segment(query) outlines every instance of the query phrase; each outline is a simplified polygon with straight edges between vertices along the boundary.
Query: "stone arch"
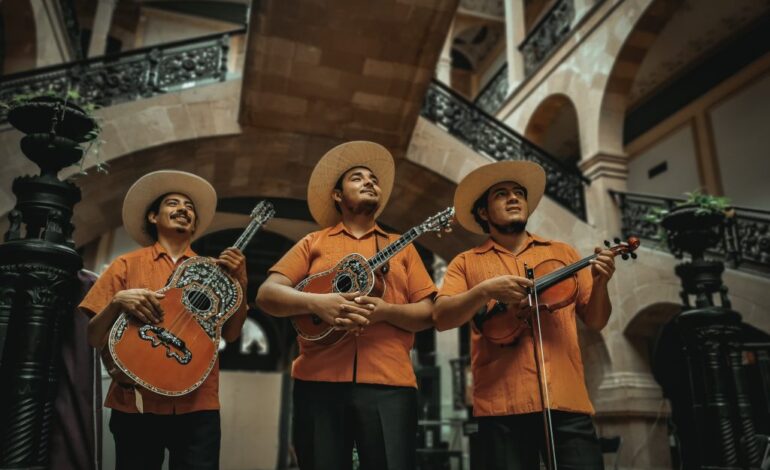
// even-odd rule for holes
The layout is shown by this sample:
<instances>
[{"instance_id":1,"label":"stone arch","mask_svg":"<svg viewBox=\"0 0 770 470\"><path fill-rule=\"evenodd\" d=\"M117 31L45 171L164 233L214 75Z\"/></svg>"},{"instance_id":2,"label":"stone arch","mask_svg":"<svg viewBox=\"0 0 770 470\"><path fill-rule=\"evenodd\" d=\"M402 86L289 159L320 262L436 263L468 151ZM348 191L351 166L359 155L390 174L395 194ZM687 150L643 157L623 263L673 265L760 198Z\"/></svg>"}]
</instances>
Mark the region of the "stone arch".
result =
<instances>
[{"instance_id":1,"label":"stone arch","mask_svg":"<svg viewBox=\"0 0 770 470\"><path fill-rule=\"evenodd\" d=\"M628 95L634 82L634 78L646 55L654 43L654 39L659 34L678 6L678 2L674 0L653 0L635 22L631 31L626 36L620 49L615 55L613 64L605 85L598 116L598 148L605 152L618 155L623 154L624 143L623 138L624 126Z\"/></svg>"},{"instance_id":2,"label":"stone arch","mask_svg":"<svg viewBox=\"0 0 770 470\"><path fill-rule=\"evenodd\" d=\"M35 16L30 0L6 0L0 3L0 16L2 23L3 39L2 64L0 64L0 74L7 75L23 71L35 69L37 60L37 28Z\"/></svg>"},{"instance_id":3,"label":"stone arch","mask_svg":"<svg viewBox=\"0 0 770 470\"><path fill-rule=\"evenodd\" d=\"M681 305L676 303L664 301L660 301L647 305L634 314L623 330L623 334L628 340L638 358L643 359L637 370L651 371L651 354L653 345L661 327L683 310Z\"/></svg>"},{"instance_id":4,"label":"stone arch","mask_svg":"<svg viewBox=\"0 0 770 470\"><path fill-rule=\"evenodd\" d=\"M146 150L176 143L204 141L208 138L240 135L241 129L237 119L241 85L240 79L225 82L137 101L125 103L101 109L96 113L102 123L101 144L98 156L98 160L109 165L129 155L140 154ZM0 160L5 165L0 175L0 188L11 188L13 179L19 175L40 173L38 167L22 154L20 148L20 135L13 128L0 129ZM0 191L0 229L4 228L6 215L15 205L15 197L10 191L4 192ZM77 165L65 169L59 174L61 178L87 179L92 175L82 178L77 175L80 169ZM96 157L92 151L85 158L83 168L90 173L95 173ZM247 148L241 158L254 153L254 148ZM160 164L171 165L171 160L166 160Z\"/></svg>"},{"instance_id":5,"label":"stone arch","mask_svg":"<svg viewBox=\"0 0 770 470\"><path fill-rule=\"evenodd\" d=\"M524 132L526 138L538 145L563 162L571 166L576 165L581 156L580 133L577 110L572 100L565 94L558 93L549 96L539 104L530 117Z\"/></svg>"},{"instance_id":6,"label":"stone arch","mask_svg":"<svg viewBox=\"0 0 770 470\"><path fill-rule=\"evenodd\" d=\"M81 246L95 239L105 232L121 225L120 209L124 195L132 183L142 175L155 170L170 168L193 172L212 182L221 200L229 198L284 198L304 203L307 196L307 180L318 158L340 142L335 139L247 128L243 134L182 141L149 148L113 158L110 162L109 174L92 172L76 179L84 198L76 207L73 222L76 228L74 235L76 245ZM384 224L403 232L420 223L427 217L452 204L454 183L426 168L401 158L397 163L396 183L389 204L381 219ZM469 233L458 230L450 237L425 236L419 240L424 247L445 259L449 259L476 242ZM228 222L216 222L218 229L227 228Z\"/></svg>"}]
</instances>

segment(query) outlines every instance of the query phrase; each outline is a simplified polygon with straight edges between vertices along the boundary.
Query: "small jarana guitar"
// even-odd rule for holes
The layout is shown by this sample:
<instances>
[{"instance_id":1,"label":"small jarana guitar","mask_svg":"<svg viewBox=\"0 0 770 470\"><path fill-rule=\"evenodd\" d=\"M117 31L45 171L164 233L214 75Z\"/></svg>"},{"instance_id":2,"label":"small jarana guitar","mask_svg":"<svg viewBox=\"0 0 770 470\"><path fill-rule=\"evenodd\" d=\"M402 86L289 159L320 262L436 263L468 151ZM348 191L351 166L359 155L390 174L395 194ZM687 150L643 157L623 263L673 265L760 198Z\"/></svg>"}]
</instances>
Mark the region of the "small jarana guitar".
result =
<instances>
[{"instance_id":1,"label":"small jarana guitar","mask_svg":"<svg viewBox=\"0 0 770 470\"><path fill-rule=\"evenodd\" d=\"M209 257L191 257L178 266L165 286L157 292L166 295L160 302L164 315L163 320L156 324L145 324L123 312L111 329L108 341L109 352L116 368L137 384L153 392L168 396L184 395L198 388L208 376L216 362L222 326L237 310L244 298L241 285ZM233 246L242 251L264 223L275 215L271 202L262 201L252 210L250 223Z\"/></svg>"},{"instance_id":2,"label":"small jarana guitar","mask_svg":"<svg viewBox=\"0 0 770 470\"><path fill-rule=\"evenodd\" d=\"M368 259L359 254L355 253L346 256L333 268L306 278L294 287L299 291L314 293L341 293L358 292L363 296L372 296L381 297L385 292L384 274L381 268L394 256L423 234L429 232L449 231L454 215L454 208L450 207L425 220L422 224L412 228L398 239ZM305 340L324 345L330 345L340 341L348 332L336 329L313 314L304 314L292 317L292 322L299 336Z\"/></svg>"}]
</instances>

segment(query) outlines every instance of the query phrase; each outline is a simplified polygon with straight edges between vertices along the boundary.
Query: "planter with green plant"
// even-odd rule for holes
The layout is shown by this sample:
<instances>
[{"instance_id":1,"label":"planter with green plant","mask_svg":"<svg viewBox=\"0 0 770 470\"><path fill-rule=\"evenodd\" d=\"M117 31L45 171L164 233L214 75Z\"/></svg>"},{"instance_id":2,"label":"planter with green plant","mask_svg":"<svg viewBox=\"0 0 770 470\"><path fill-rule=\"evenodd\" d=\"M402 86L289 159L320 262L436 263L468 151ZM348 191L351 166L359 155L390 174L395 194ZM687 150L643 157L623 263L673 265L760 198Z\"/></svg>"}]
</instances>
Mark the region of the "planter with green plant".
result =
<instances>
[{"instance_id":1,"label":"planter with green plant","mask_svg":"<svg viewBox=\"0 0 770 470\"><path fill-rule=\"evenodd\" d=\"M686 199L670 209L664 208L654 208L646 215L645 220L658 225L660 229L661 239L666 239L670 250L676 257L681 258L684 253L689 253L693 259L701 259L706 250L714 247L722 240L725 224L734 214L728 198L709 195L697 190L686 194Z\"/></svg>"}]
</instances>

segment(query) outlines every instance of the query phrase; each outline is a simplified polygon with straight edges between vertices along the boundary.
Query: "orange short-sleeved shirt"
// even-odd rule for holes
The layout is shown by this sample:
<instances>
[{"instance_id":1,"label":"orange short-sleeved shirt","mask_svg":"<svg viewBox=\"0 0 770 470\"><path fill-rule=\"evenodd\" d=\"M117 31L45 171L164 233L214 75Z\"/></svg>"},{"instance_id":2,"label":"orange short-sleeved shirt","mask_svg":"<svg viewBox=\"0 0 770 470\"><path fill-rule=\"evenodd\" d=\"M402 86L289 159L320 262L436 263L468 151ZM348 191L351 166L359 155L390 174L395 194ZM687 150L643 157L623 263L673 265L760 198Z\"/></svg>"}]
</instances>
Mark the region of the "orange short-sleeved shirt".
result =
<instances>
[{"instance_id":1,"label":"orange short-sleeved shirt","mask_svg":"<svg viewBox=\"0 0 770 470\"><path fill-rule=\"evenodd\" d=\"M142 248L118 257L98 279L79 306L89 316L97 315L107 306L118 291L137 288L144 288L152 290L158 290L165 286L172 273L181 262L188 258L197 255L189 248L175 264L164 248L158 243L151 246ZM206 380L194 392L178 397L170 397L159 395L139 387L143 405L143 412L158 414L180 414L204 410L219 410L218 383L219 367L218 360ZM104 406L124 412L137 413L135 389L123 387L112 381Z\"/></svg>"},{"instance_id":2,"label":"orange short-sleeved shirt","mask_svg":"<svg viewBox=\"0 0 770 470\"><path fill-rule=\"evenodd\" d=\"M512 346L501 346L484 339L477 331L472 331L471 346L471 364L473 376L473 411L475 416L495 416L539 412L542 408L531 334L528 329ZM592 277L589 268L578 272L578 294L575 302L552 313L542 313L543 345L551 408L564 411L594 414L584 381L584 370L578 340L575 314L583 312L589 300L592 287ZM568 265L580 260L577 254L569 245L529 235L528 244L517 254L513 254L490 238L480 246L462 253L453 259L448 267L439 296L459 294L465 292L486 279L502 275L524 276L524 263L533 268L546 259L557 259Z\"/></svg>"},{"instance_id":3,"label":"orange short-sleeved shirt","mask_svg":"<svg viewBox=\"0 0 770 470\"><path fill-rule=\"evenodd\" d=\"M297 379L309 381L352 382L416 387L416 381L409 354L414 342L414 334L385 322L369 325L359 336L348 335L335 344L326 346L306 341L298 337L299 355L292 366L292 376ZM361 237L356 239L340 221L338 225L306 235L268 271L284 275L295 285L308 276L331 269L345 256L352 253L358 253L369 259L380 249L395 241L398 237L385 232L377 225ZM385 277L386 286L383 300L395 304L414 303L433 295L436 289L414 246L410 245L390 259L390 267Z\"/></svg>"}]
</instances>

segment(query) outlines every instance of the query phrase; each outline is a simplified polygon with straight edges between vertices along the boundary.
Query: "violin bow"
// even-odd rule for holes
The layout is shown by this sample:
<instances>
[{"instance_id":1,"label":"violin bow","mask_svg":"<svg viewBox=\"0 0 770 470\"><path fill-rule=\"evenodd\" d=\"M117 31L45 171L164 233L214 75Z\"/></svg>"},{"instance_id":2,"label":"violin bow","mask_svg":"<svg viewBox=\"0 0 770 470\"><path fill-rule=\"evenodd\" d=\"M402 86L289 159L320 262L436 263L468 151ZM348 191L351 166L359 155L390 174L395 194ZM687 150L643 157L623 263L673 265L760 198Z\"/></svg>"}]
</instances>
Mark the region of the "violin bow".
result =
<instances>
[{"instance_id":1,"label":"violin bow","mask_svg":"<svg viewBox=\"0 0 770 470\"><path fill-rule=\"evenodd\" d=\"M558 466L556 460L552 418L547 377L547 373L545 368L543 342L538 295L534 277L534 269L529 267L525 263L524 267L527 278L533 281L533 287L527 289L529 306L532 307L534 297L535 317L536 328L532 328L533 340L533 351L535 358L542 408L545 437L546 453L546 468L549 470L557 470Z\"/></svg>"}]
</instances>

